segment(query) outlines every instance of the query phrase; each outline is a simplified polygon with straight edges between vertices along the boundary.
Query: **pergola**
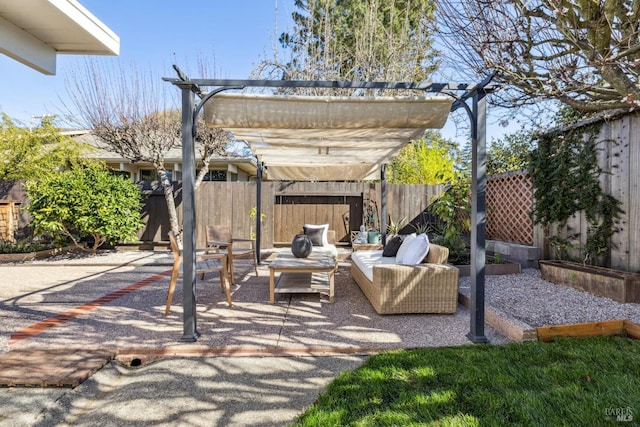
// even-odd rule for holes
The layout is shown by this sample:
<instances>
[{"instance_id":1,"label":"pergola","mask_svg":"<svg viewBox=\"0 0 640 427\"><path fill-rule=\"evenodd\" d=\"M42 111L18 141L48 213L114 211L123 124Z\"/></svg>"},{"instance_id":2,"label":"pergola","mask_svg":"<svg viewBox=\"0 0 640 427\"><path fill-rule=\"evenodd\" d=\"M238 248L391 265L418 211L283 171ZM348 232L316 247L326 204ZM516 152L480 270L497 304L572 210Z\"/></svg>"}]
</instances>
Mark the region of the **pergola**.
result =
<instances>
[{"instance_id":1,"label":"pergola","mask_svg":"<svg viewBox=\"0 0 640 427\"><path fill-rule=\"evenodd\" d=\"M470 118L472 150L471 285L470 331L467 335L472 342L487 342L484 332L486 141L486 96L495 89L490 78L476 84L417 82L378 82L196 79L190 79L179 72L180 78L163 78L181 89L182 99L183 187L183 341L198 340L195 286L195 164L194 141L198 114L204 110L206 125L231 131L237 139L246 140L259 160L258 174L256 230L260 246L260 202L263 167L267 168L270 177L283 180L357 180L382 178L384 188L384 164L408 142L421 136L427 128L442 128L450 112L463 108ZM414 90L430 96L364 97L261 95L246 93L222 93L249 87L274 88L320 88L374 90ZM214 87L210 92L204 93L201 87ZM195 94L201 98L196 105Z\"/></svg>"}]
</instances>

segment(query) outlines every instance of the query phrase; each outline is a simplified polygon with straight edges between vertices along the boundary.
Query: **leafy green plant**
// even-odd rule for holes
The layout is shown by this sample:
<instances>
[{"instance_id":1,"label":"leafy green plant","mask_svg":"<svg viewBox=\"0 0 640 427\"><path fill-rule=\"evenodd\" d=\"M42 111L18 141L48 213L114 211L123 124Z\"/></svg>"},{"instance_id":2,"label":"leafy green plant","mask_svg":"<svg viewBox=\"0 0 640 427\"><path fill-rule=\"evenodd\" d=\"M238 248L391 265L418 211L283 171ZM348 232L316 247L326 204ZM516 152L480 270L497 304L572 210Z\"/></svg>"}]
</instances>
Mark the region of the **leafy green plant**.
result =
<instances>
[{"instance_id":1,"label":"leafy green plant","mask_svg":"<svg viewBox=\"0 0 640 427\"><path fill-rule=\"evenodd\" d=\"M457 154L457 147L455 143L445 139L438 131L428 131L422 139L413 141L405 146L391 162L388 170L389 174L388 181L392 183L415 184L440 184L452 180L455 176L455 161Z\"/></svg>"},{"instance_id":2,"label":"leafy green plant","mask_svg":"<svg viewBox=\"0 0 640 427\"><path fill-rule=\"evenodd\" d=\"M439 222L433 231L433 239L434 243L447 247L449 250L449 262L456 264L463 264L469 257L469 248L462 236L470 229L470 201L469 197L470 185L468 181L459 176L442 195L429 206L429 211L438 217Z\"/></svg>"},{"instance_id":3,"label":"leafy green plant","mask_svg":"<svg viewBox=\"0 0 640 427\"><path fill-rule=\"evenodd\" d=\"M28 253L35 252L63 247L67 244L67 239L63 238L45 239L34 238L33 235L15 242L0 241L0 254Z\"/></svg>"},{"instance_id":4,"label":"leafy green plant","mask_svg":"<svg viewBox=\"0 0 640 427\"><path fill-rule=\"evenodd\" d=\"M50 116L43 117L39 126L30 128L18 125L3 113L0 117L0 180L14 180L37 179L43 175L66 169L71 162L79 158L82 152L81 146L68 136L62 135L59 129L54 124L54 117Z\"/></svg>"},{"instance_id":5,"label":"leafy green plant","mask_svg":"<svg viewBox=\"0 0 640 427\"><path fill-rule=\"evenodd\" d=\"M31 213L34 229L37 234L49 233L68 237L76 246L85 249L80 240L84 237L93 237L93 246L87 250L95 254L98 248L107 242L113 243L119 240L132 241L136 239L137 231L144 226L140 216L141 204L141 194L137 185L125 178L115 175L102 165L94 162L81 165L77 164L72 169L60 173L47 175L38 180L27 181L26 186L29 203L27 209Z\"/></svg>"},{"instance_id":6,"label":"leafy green plant","mask_svg":"<svg viewBox=\"0 0 640 427\"><path fill-rule=\"evenodd\" d=\"M537 147L532 153L529 169L535 194L533 213L534 221L546 227L554 223L563 229L571 217L578 213L583 212L588 223L586 240L581 255L581 262L595 264L610 248L612 235L617 231L616 223L623 212L620 206L620 202L610 195L604 193L600 185L600 177L607 172L598 166L598 139L599 125L591 125L586 127L571 129L567 131L542 134L537 136ZM559 256L567 256L569 248L576 247L570 240L581 236L577 234L562 242L562 238L556 236L550 243L559 248Z\"/></svg>"},{"instance_id":7,"label":"leafy green plant","mask_svg":"<svg viewBox=\"0 0 640 427\"><path fill-rule=\"evenodd\" d=\"M460 236L451 235L447 236L443 234L435 234L433 240L434 243L449 248L449 253L448 262L457 265L466 265L470 264L470 249L465 240Z\"/></svg>"},{"instance_id":8,"label":"leafy green plant","mask_svg":"<svg viewBox=\"0 0 640 427\"><path fill-rule=\"evenodd\" d=\"M488 175L502 174L511 171L519 171L527 168L528 163L533 146L532 136L530 131L522 127L520 130L493 141L487 150L486 157Z\"/></svg>"},{"instance_id":9,"label":"leafy green plant","mask_svg":"<svg viewBox=\"0 0 640 427\"><path fill-rule=\"evenodd\" d=\"M415 224L410 224L413 229L415 230L416 234L422 234L427 232L428 230L429 232L429 227L427 224L423 223L419 223Z\"/></svg>"},{"instance_id":10,"label":"leafy green plant","mask_svg":"<svg viewBox=\"0 0 640 427\"><path fill-rule=\"evenodd\" d=\"M407 218L406 216L399 219L398 221L394 221L394 220L390 215L389 217L389 222L387 226L387 233L393 235L398 235L400 232L405 226L407 222Z\"/></svg>"},{"instance_id":11,"label":"leafy green plant","mask_svg":"<svg viewBox=\"0 0 640 427\"><path fill-rule=\"evenodd\" d=\"M250 238L254 240L257 238L256 233L253 229L253 226L255 222L255 220L257 216L257 206L256 208L255 206L250 209L249 214L250 220ZM263 224L267 216L266 214L261 212L260 217L260 223Z\"/></svg>"},{"instance_id":12,"label":"leafy green plant","mask_svg":"<svg viewBox=\"0 0 640 427\"><path fill-rule=\"evenodd\" d=\"M566 239L556 236L552 236L548 239L551 246L556 249L556 254L557 258L561 260L569 258L569 251L576 248L576 245L569 240L570 239Z\"/></svg>"}]
</instances>

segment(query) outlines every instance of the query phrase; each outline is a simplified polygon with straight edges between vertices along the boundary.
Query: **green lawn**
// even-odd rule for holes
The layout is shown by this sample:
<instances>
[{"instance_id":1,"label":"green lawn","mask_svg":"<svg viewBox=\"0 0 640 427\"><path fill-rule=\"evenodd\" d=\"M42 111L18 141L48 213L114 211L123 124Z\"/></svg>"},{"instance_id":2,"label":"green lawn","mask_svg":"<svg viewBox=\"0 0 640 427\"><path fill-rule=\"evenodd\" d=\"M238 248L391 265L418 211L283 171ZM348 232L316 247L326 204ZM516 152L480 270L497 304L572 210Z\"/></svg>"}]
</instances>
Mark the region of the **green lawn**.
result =
<instances>
[{"instance_id":1,"label":"green lawn","mask_svg":"<svg viewBox=\"0 0 640 427\"><path fill-rule=\"evenodd\" d=\"M340 375L294 425L302 426L482 426L486 425L579 426L621 425L615 418L616 414L633 417L632 425L640 423L640 341L621 337L598 337L578 339L561 339L551 343L517 343L500 346L484 345L395 351L372 356L357 370Z\"/></svg>"}]
</instances>

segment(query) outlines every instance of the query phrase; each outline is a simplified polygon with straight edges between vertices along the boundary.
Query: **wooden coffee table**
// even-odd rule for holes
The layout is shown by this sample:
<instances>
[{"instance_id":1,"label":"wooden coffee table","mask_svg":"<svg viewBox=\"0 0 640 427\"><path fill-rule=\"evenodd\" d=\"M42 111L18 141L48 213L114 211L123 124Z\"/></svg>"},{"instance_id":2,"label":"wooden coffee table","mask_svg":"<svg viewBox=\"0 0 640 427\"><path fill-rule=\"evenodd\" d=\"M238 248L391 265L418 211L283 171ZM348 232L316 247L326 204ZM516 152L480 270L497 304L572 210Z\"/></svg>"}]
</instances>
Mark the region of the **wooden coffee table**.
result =
<instances>
[{"instance_id":1,"label":"wooden coffee table","mask_svg":"<svg viewBox=\"0 0 640 427\"><path fill-rule=\"evenodd\" d=\"M334 302L334 276L337 264L333 256L327 253L312 252L307 258L298 258L290 253L281 253L269 264L270 276L270 303L275 304L275 293L313 293L328 294L330 304ZM275 273L280 272L280 275L276 281Z\"/></svg>"}]
</instances>

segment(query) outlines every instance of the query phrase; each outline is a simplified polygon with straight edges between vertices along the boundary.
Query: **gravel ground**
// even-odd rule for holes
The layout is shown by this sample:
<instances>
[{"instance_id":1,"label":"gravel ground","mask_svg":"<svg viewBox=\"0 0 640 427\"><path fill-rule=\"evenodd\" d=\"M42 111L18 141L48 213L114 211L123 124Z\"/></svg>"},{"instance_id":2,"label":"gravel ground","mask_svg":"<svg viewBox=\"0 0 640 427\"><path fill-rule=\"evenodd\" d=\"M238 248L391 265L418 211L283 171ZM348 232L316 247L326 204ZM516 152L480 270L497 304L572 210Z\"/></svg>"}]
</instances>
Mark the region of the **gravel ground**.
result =
<instances>
[{"instance_id":1,"label":"gravel ground","mask_svg":"<svg viewBox=\"0 0 640 427\"><path fill-rule=\"evenodd\" d=\"M149 251L103 250L99 250L96 255L91 255L87 252L81 251L71 252L58 255L49 258L27 262L24 264L39 265L117 265L121 264L136 265L172 265L173 259L172 253L167 250Z\"/></svg>"},{"instance_id":2,"label":"gravel ground","mask_svg":"<svg viewBox=\"0 0 640 427\"><path fill-rule=\"evenodd\" d=\"M628 319L640 325L640 304L623 304L607 298L597 296L562 285L558 285L542 280L540 276L540 271L536 269L526 269L519 275L486 276L485 283L485 304L496 308L533 327L611 320ZM460 281L460 292L466 295L470 295L470 277L462 277Z\"/></svg>"}]
</instances>

